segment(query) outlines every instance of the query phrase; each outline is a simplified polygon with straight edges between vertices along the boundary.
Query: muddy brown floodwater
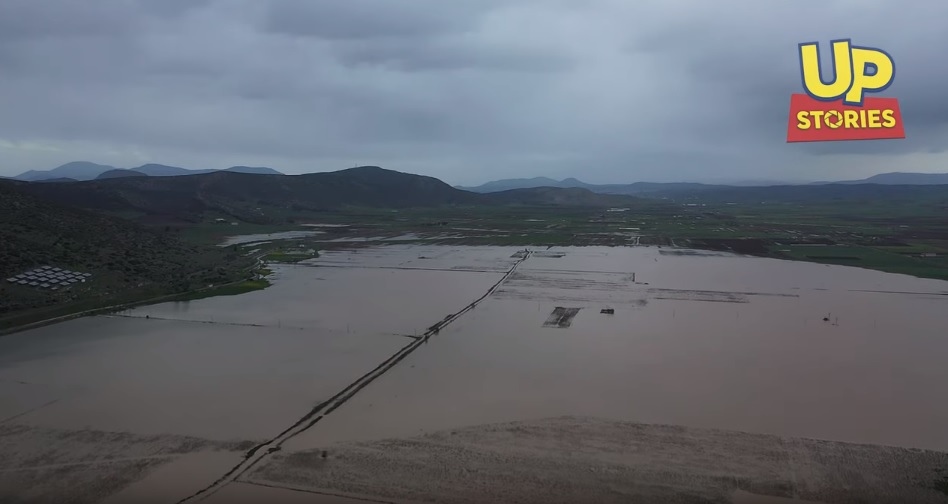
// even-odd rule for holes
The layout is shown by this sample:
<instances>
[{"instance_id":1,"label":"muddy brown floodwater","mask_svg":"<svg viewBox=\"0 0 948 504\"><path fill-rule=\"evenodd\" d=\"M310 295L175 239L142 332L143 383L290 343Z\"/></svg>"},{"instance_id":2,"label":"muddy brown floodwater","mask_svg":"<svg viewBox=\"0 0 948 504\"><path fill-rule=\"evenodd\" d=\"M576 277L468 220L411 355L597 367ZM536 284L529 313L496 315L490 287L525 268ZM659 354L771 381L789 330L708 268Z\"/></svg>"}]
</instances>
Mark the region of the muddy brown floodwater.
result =
<instances>
[{"instance_id":1,"label":"muddy brown floodwater","mask_svg":"<svg viewBox=\"0 0 948 504\"><path fill-rule=\"evenodd\" d=\"M277 267L272 288L237 296L150 306L111 316L80 319L0 338L0 446L8 456L0 466L0 500L69 498L75 502L309 502L620 502L638 498L650 502L773 502L944 502L948 495L948 405L942 390L947 380L948 282L835 266L653 248L558 248L524 256L512 247L390 246L329 252L298 265Z\"/></svg>"}]
</instances>

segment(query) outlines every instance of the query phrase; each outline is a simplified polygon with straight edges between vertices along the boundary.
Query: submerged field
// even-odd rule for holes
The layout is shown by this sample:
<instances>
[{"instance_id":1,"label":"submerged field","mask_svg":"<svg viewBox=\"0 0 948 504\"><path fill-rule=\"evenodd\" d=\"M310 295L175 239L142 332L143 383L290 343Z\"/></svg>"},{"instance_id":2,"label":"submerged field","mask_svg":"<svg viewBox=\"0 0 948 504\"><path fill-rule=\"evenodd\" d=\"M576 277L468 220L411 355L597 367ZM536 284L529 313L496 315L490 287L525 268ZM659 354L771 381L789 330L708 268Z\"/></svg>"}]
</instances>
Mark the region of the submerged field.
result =
<instances>
[{"instance_id":1,"label":"submerged field","mask_svg":"<svg viewBox=\"0 0 948 504\"><path fill-rule=\"evenodd\" d=\"M320 212L291 204L289 209L260 202L251 212L262 219L248 220L208 210L182 220L144 219L148 234L177 245L136 247L136 258L104 247L53 246L61 232L44 231L49 243L33 242L15 254L21 259L8 264L6 279L43 264L95 273L82 288L72 287L53 292L4 281L1 285L0 332L13 332L31 324L72 314L178 295L182 299L234 293L264 286L258 262L295 263L308 261L326 250L386 244L534 247L659 245L664 248L709 250L826 264L853 266L925 278L948 279L948 222L944 218L948 200L944 188L919 186L797 187L750 188L709 188L608 199L622 205L611 208L567 201L549 205L494 202L488 205L448 204L394 209L342 206ZM191 249L168 263L168 251ZM126 245L143 241L122 239Z\"/></svg>"},{"instance_id":2,"label":"submerged field","mask_svg":"<svg viewBox=\"0 0 948 504\"><path fill-rule=\"evenodd\" d=\"M350 209L306 217L293 233L277 227L269 234L253 227L254 237L229 237L241 227L203 225L204 239L238 243L245 250L273 250L272 261L293 262L301 259L300 250L324 250L360 244L369 245L400 243L451 245L534 246L630 246L645 245L724 251L757 256L860 267L927 278L948 279L948 222L943 217L943 204L936 201L911 202L869 201L822 203L783 201L729 201L723 196L679 199L640 199L634 206L619 208L598 208L518 206L389 210L369 209Z\"/></svg>"},{"instance_id":3,"label":"submerged field","mask_svg":"<svg viewBox=\"0 0 948 504\"><path fill-rule=\"evenodd\" d=\"M402 229L329 232L319 241L373 237L370 241L336 241L317 256L291 265L272 265L271 287L243 294L143 307L112 315L76 320L0 338L0 441L9 453L0 477L0 500L22 497L120 503L148 497L154 502L337 502L553 502L749 502L761 495L817 502L944 502L948 475L948 404L944 400L948 282L856 268L671 247L519 247L412 244L420 234ZM68 485L53 482L57 474L68 474ZM106 443L108 450L90 451L91 443Z\"/></svg>"}]
</instances>

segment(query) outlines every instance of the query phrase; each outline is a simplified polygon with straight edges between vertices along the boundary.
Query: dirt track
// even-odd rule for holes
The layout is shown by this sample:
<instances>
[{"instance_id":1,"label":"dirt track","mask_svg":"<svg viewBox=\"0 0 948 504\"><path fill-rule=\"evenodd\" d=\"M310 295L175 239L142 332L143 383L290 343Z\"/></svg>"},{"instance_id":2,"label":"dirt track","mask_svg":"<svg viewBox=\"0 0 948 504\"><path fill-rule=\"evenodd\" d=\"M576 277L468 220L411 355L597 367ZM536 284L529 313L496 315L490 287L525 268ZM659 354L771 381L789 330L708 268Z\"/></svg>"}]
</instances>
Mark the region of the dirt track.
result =
<instances>
[{"instance_id":1,"label":"dirt track","mask_svg":"<svg viewBox=\"0 0 948 504\"><path fill-rule=\"evenodd\" d=\"M64 430L15 425L0 426L0 450L4 455L0 462L0 502L55 502L88 503L97 502L159 468L189 454L216 452L242 453L252 446L253 442L215 442L191 437L167 435L157 436L143 436L126 433L89 430Z\"/></svg>"}]
</instances>

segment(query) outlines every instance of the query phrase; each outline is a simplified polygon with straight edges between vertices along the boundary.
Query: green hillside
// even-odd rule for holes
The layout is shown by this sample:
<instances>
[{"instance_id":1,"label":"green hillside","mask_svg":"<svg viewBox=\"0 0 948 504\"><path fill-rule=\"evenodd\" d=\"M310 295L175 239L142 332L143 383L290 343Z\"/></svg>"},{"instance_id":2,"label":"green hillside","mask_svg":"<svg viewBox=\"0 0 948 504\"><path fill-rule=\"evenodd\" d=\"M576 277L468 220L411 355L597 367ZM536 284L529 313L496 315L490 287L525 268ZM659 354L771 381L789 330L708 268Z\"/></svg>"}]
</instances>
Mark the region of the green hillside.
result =
<instances>
[{"instance_id":1,"label":"green hillside","mask_svg":"<svg viewBox=\"0 0 948 504\"><path fill-rule=\"evenodd\" d=\"M253 260L239 256L232 250L188 244L160 230L153 230L126 220L44 201L23 191L23 183L0 181L0 307L0 329L4 318L11 315L67 305L87 308L149 296L185 291L217 283L231 282L247 276ZM34 268L47 265L92 274L87 282L60 291L10 284L6 279Z\"/></svg>"}]
</instances>

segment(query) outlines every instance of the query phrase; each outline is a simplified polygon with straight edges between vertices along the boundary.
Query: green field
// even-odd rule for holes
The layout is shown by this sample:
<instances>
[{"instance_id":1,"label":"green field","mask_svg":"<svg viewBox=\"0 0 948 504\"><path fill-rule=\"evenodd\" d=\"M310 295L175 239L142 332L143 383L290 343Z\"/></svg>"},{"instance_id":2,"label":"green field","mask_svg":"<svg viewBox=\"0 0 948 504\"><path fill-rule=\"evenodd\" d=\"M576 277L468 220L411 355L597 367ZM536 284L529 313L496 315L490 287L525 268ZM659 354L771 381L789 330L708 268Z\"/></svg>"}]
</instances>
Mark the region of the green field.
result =
<instances>
[{"instance_id":1,"label":"green field","mask_svg":"<svg viewBox=\"0 0 948 504\"><path fill-rule=\"evenodd\" d=\"M318 249L367 245L356 242L331 243L332 239L343 237L397 237L411 233L416 237L384 243L432 243L450 245L551 246L590 245L614 246L645 245L680 246L728 251L767 257L860 267L927 278L948 279L948 219L944 219L940 200L899 205L885 201L858 205L843 201L834 204L727 202L713 201L692 204L654 199L641 199L626 211L610 211L600 208L507 206L485 207L454 207L390 210L351 208L329 214L296 216L298 222L348 224L348 228L335 228L325 236L270 245L273 249L265 258L275 261L290 261L294 257L280 252L280 247L292 248L301 245Z\"/></svg>"},{"instance_id":2,"label":"green field","mask_svg":"<svg viewBox=\"0 0 948 504\"><path fill-rule=\"evenodd\" d=\"M228 296L244 294L245 293L264 289L270 286L270 282L265 279L259 279L255 280L248 280L238 283L225 285L188 293L175 297L174 301L188 301L220 296Z\"/></svg>"},{"instance_id":3,"label":"green field","mask_svg":"<svg viewBox=\"0 0 948 504\"><path fill-rule=\"evenodd\" d=\"M783 253L790 259L840 265L854 266L883 271L910 275L918 277L942 279L948 280L948 256L930 258L907 255L891 251L894 247L838 246L809 247L804 246L791 246L780 250L789 250ZM778 256L782 253L777 250Z\"/></svg>"}]
</instances>

